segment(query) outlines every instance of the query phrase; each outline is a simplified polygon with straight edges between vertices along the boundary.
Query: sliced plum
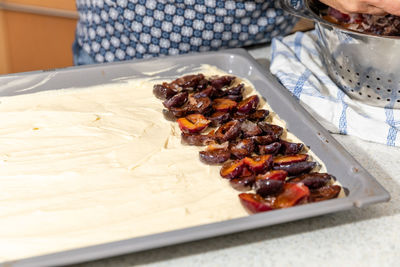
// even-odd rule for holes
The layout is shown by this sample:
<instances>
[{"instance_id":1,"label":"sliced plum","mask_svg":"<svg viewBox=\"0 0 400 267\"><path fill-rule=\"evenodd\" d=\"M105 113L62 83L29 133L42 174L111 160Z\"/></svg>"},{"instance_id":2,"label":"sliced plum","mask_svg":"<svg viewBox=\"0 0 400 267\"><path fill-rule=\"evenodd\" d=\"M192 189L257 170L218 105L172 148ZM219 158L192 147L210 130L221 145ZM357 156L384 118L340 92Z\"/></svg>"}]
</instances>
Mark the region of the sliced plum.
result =
<instances>
[{"instance_id":1,"label":"sliced plum","mask_svg":"<svg viewBox=\"0 0 400 267\"><path fill-rule=\"evenodd\" d=\"M230 185L235 189L243 192L250 191L255 181L255 177L254 176L250 176L248 177L242 177L231 179L230 180Z\"/></svg>"},{"instance_id":2,"label":"sliced plum","mask_svg":"<svg viewBox=\"0 0 400 267\"><path fill-rule=\"evenodd\" d=\"M215 138L213 134L190 134L182 132L181 135L181 139L183 144L198 146L202 146L207 145L215 141Z\"/></svg>"},{"instance_id":3,"label":"sliced plum","mask_svg":"<svg viewBox=\"0 0 400 267\"><path fill-rule=\"evenodd\" d=\"M257 174L262 173L270 169L271 167L272 159L272 155L261 155L263 156L251 157L245 157L243 160L245 165L252 171Z\"/></svg>"},{"instance_id":4,"label":"sliced plum","mask_svg":"<svg viewBox=\"0 0 400 267\"><path fill-rule=\"evenodd\" d=\"M311 189L317 189L327 185L335 180L335 178L331 175L327 173L321 173L313 172L311 173L303 174L303 175L290 179L290 182L294 183L298 183L300 182L302 183Z\"/></svg>"},{"instance_id":5,"label":"sliced plum","mask_svg":"<svg viewBox=\"0 0 400 267\"><path fill-rule=\"evenodd\" d=\"M194 94L193 95L194 98L198 98L207 97L211 99L215 96L216 92L216 89L212 86L207 86L206 88Z\"/></svg>"},{"instance_id":6,"label":"sliced plum","mask_svg":"<svg viewBox=\"0 0 400 267\"><path fill-rule=\"evenodd\" d=\"M230 86L233 81L235 80L235 78L234 76L230 76L226 75L227 76L220 76L211 78L210 83L212 86L218 90L219 90L226 86Z\"/></svg>"},{"instance_id":7,"label":"sliced plum","mask_svg":"<svg viewBox=\"0 0 400 267\"><path fill-rule=\"evenodd\" d=\"M171 98L173 96L178 93L178 92L168 87L164 86L164 84L157 84L153 86L153 94L158 98L164 100Z\"/></svg>"},{"instance_id":8,"label":"sliced plum","mask_svg":"<svg viewBox=\"0 0 400 267\"><path fill-rule=\"evenodd\" d=\"M163 109L162 112L165 119L169 121L176 121L177 118L174 114L174 113L167 109Z\"/></svg>"},{"instance_id":9,"label":"sliced plum","mask_svg":"<svg viewBox=\"0 0 400 267\"><path fill-rule=\"evenodd\" d=\"M191 112L195 113L206 114L210 112L212 108L212 103L210 98L206 97L199 98L189 97L188 106L188 110Z\"/></svg>"},{"instance_id":10,"label":"sliced plum","mask_svg":"<svg viewBox=\"0 0 400 267\"><path fill-rule=\"evenodd\" d=\"M232 114L232 118L235 120L242 122L246 121L248 116L246 115L248 114L242 114L235 112Z\"/></svg>"},{"instance_id":11,"label":"sliced plum","mask_svg":"<svg viewBox=\"0 0 400 267\"><path fill-rule=\"evenodd\" d=\"M224 178L228 179L239 178L242 173L243 169L245 166L243 160L233 160L235 161L225 162L220 171L220 175Z\"/></svg>"},{"instance_id":12,"label":"sliced plum","mask_svg":"<svg viewBox=\"0 0 400 267\"><path fill-rule=\"evenodd\" d=\"M273 143L279 139L276 136L272 135L258 135L260 136L255 136L251 138L257 143L255 144L262 145L268 145L272 143ZM279 147L281 146L280 144Z\"/></svg>"},{"instance_id":13,"label":"sliced plum","mask_svg":"<svg viewBox=\"0 0 400 267\"><path fill-rule=\"evenodd\" d=\"M294 206L299 203L301 203L305 200L310 196L310 190L304 184L298 183L285 183L282 191L276 198L274 203L274 207L277 208L286 208Z\"/></svg>"},{"instance_id":14,"label":"sliced plum","mask_svg":"<svg viewBox=\"0 0 400 267\"><path fill-rule=\"evenodd\" d=\"M258 125L263 131L265 134L266 135L271 135L275 137L275 138L279 138L282 134L283 132L283 128L277 125L270 124L264 121L260 122L259 121Z\"/></svg>"},{"instance_id":15,"label":"sliced plum","mask_svg":"<svg viewBox=\"0 0 400 267\"><path fill-rule=\"evenodd\" d=\"M225 95L239 95L241 96L244 90L244 84L242 83L238 85L227 89L224 91Z\"/></svg>"},{"instance_id":16,"label":"sliced plum","mask_svg":"<svg viewBox=\"0 0 400 267\"><path fill-rule=\"evenodd\" d=\"M235 143L231 144L230 149L231 153L237 158L239 159L249 156L253 153L255 147L253 142L252 139L243 139Z\"/></svg>"},{"instance_id":17,"label":"sliced plum","mask_svg":"<svg viewBox=\"0 0 400 267\"><path fill-rule=\"evenodd\" d=\"M199 153L200 159L202 162L210 165L214 165L223 163L230 159L231 154L228 149L210 149L212 150L200 151Z\"/></svg>"},{"instance_id":18,"label":"sliced plum","mask_svg":"<svg viewBox=\"0 0 400 267\"><path fill-rule=\"evenodd\" d=\"M316 162L304 161L303 162L299 162L291 163L287 164L277 165L272 168L275 170L284 170L288 172L289 176L293 176L298 175L309 172L317 166L317 164Z\"/></svg>"},{"instance_id":19,"label":"sliced plum","mask_svg":"<svg viewBox=\"0 0 400 267\"><path fill-rule=\"evenodd\" d=\"M310 194L309 201L312 202L317 202L330 199L337 198L342 188L340 186L336 185L326 185L328 186L321 187L317 189L312 189Z\"/></svg>"},{"instance_id":20,"label":"sliced plum","mask_svg":"<svg viewBox=\"0 0 400 267\"><path fill-rule=\"evenodd\" d=\"M211 125L215 127L215 126L219 126L225 123L230 120L231 116L229 112L218 111L208 116L208 118L211 122Z\"/></svg>"},{"instance_id":21,"label":"sliced plum","mask_svg":"<svg viewBox=\"0 0 400 267\"><path fill-rule=\"evenodd\" d=\"M193 75L189 75L183 76L171 82L171 85L175 87L180 87L186 90L192 90L196 89L200 81L204 80L204 78L205 78L203 74L191 74Z\"/></svg>"},{"instance_id":22,"label":"sliced plum","mask_svg":"<svg viewBox=\"0 0 400 267\"><path fill-rule=\"evenodd\" d=\"M240 124L238 121L234 120L232 121L230 121L219 127L215 134L217 140L221 143L235 139L240 135Z\"/></svg>"},{"instance_id":23,"label":"sliced plum","mask_svg":"<svg viewBox=\"0 0 400 267\"><path fill-rule=\"evenodd\" d=\"M198 133L205 129L210 123L210 121L205 118L202 114L191 114L183 118L179 118L177 121L180 128L182 132L192 134Z\"/></svg>"},{"instance_id":24,"label":"sliced plum","mask_svg":"<svg viewBox=\"0 0 400 267\"><path fill-rule=\"evenodd\" d=\"M246 120L241 124L241 130L244 138L255 136L262 134L262 130L258 127L256 123Z\"/></svg>"},{"instance_id":25,"label":"sliced plum","mask_svg":"<svg viewBox=\"0 0 400 267\"><path fill-rule=\"evenodd\" d=\"M212 105L213 109L216 111L228 112L233 110L236 108L237 104L235 101L229 99L223 98L218 98L213 100Z\"/></svg>"},{"instance_id":26,"label":"sliced plum","mask_svg":"<svg viewBox=\"0 0 400 267\"><path fill-rule=\"evenodd\" d=\"M304 144L300 143L295 143L289 142L282 140L280 141L281 145L281 151L280 149L281 154L287 155L291 155L300 153L302 150L304 146Z\"/></svg>"},{"instance_id":27,"label":"sliced plum","mask_svg":"<svg viewBox=\"0 0 400 267\"><path fill-rule=\"evenodd\" d=\"M273 210L271 203L268 202L263 198L260 195L251 193L242 193L238 195L241 202L241 203L248 212L253 214L254 213L264 212L268 211Z\"/></svg>"},{"instance_id":28,"label":"sliced plum","mask_svg":"<svg viewBox=\"0 0 400 267\"><path fill-rule=\"evenodd\" d=\"M272 170L260 175L259 175L255 178L258 180L276 180L285 181L288 175L288 174L286 171L282 170Z\"/></svg>"},{"instance_id":29,"label":"sliced plum","mask_svg":"<svg viewBox=\"0 0 400 267\"><path fill-rule=\"evenodd\" d=\"M221 98L226 99L233 100L231 101L239 102L243 100L243 96L241 95L224 95L226 96L222 96Z\"/></svg>"},{"instance_id":30,"label":"sliced plum","mask_svg":"<svg viewBox=\"0 0 400 267\"><path fill-rule=\"evenodd\" d=\"M264 120L268 115L270 111L261 109L249 114L236 112L236 113L233 114L233 118L238 120L243 121L248 120L257 123ZM232 98L231 98L232 100L237 101L239 100Z\"/></svg>"},{"instance_id":31,"label":"sliced plum","mask_svg":"<svg viewBox=\"0 0 400 267\"><path fill-rule=\"evenodd\" d=\"M186 103L186 102L188 99L188 93L186 92L181 92L168 99L163 102L163 105L168 109L170 109L172 107L179 107Z\"/></svg>"},{"instance_id":32,"label":"sliced plum","mask_svg":"<svg viewBox=\"0 0 400 267\"><path fill-rule=\"evenodd\" d=\"M172 107L167 110L171 113L171 114L177 118L179 118L184 117L190 113L188 106L184 105L186 106L178 107Z\"/></svg>"},{"instance_id":33,"label":"sliced plum","mask_svg":"<svg viewBox=\"0 0 400 267\"><path fill-rule=\"evenodd\" d=\"M208 79L204 78L200 80L197 86L197 90L201 91L202 90L203 90L207 88L209 83Z\"/></svg>"},{"instance_id":34,"label":"sliced plum","mask_svg":"<svg viewBox=\"0 0 400 267\"><path fill-rule=\"evenodd\" d=\"M284 186L284 182L280 180L268 179L257 179L254 184L253 188L256 192L258 194L262 196L262 197L266 197L270 196L275 195L281 192Z\"/></svg>"},{"instance_id":35,"label":"sliced plum","mask_svg":"<svg viewBox=\"0 0 400 267\"><path fill-rule=\"evenodd\" d=\"M278 153L280 149L281 145L279 142L273 142L273 143L266 145L258 145L258 150L261 155L266 154L270 154L274 155Z\"/></svg>"},{"instance_id":36,"label":"sliced plum","mask_svg":"<svg viewBox=\"0 0 400 267\"><path fill-rule=\"evenodd\" d=\"M308 159L308 155L306 154L296 154L298 155L281 156L275 157L273 161L274 165L279 165L288 164L305 161Z\"/></svg>"},{"instance_id":37,"label":"sliced plum","mask_svg":"<svg viewBox=\"0 0 400 267\"><path fill-rule=\"evenodd\" d=\"M238 178L230 179L230 183L233 188L239 191L250 191L255 181L255 174L252 172L245 166L242 171Z\"/></svg>"},{"instance_id":38,"label":"sliced plum","mask_svg":"<svg viewBox=\"0 0 400 267\"><path fill-rule=\"evenodd\" d=\"M238 113L247 114L252 113L257 109L259 102L259 98L257 95L253 95L241 101L237 106L237 111Z\"/></svg>"},{"instance_id":39,"label":"sliced plum","mask_svg":"<svg viewBox=\"0 0 400 267\"><path fill-rule=\"evenodd\" d=\"M259 109L249 115L248 117L248 121L249 120L256 122L262 121L269 115L269 111L264 109Z\"/></svg>"}]
</instances>

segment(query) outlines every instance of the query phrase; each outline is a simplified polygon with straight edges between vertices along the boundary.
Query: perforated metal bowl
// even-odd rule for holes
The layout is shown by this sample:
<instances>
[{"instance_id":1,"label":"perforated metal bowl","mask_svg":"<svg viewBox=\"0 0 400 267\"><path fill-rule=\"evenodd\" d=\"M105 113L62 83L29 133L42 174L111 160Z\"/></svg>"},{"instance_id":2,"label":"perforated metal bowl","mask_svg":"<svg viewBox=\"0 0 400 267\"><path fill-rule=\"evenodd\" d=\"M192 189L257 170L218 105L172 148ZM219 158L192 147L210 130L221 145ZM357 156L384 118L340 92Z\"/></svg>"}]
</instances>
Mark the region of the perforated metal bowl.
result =
<instances>
[{"instance_id":1,"label":"perforated metal bowl","mask_svg":"<svg viewBox=\"0 0 400 267\"><path fill-rule=\"evenodd\" d=\"M316 23L316 31L319 36L318 40L323 58L329 75L338 86L342 88L344 92L352 98L367 104L375 106L394 108L400 108L400 37L387 37L361 33L346 29L338 25L326 21L321 18L318 13L318 5L317 1L311 0L304 0L303 4L293 7L290 0L281 0L282 7L294 15L314 20Z\"/></svg>"}]
</instances>

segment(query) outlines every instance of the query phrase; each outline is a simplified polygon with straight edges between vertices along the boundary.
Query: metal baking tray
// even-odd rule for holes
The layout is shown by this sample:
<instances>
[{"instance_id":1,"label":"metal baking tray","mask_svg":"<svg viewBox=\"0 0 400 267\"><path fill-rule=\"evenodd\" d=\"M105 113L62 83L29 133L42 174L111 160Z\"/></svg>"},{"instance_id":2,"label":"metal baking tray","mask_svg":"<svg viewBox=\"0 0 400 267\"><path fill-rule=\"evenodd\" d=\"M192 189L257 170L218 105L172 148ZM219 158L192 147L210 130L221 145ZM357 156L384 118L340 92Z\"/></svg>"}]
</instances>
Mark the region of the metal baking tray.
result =
<instances>
[{"instance_id":1,"label":"metal baking tray","mask_svg":"<svg viewBox=\"0 0 400 267\"><path fill-rule=\"evenodd\" d=\"M169 79L182 75L181 71L184 66L185 72L189 72L202 64L208 64L213 65L233 75L246 78L253 83L257 91L268 101L272 108L287 124L288 129L308 145L326 165L328 172L337 177L339 182L350 191L347 197L258 214L231 220L155 234L66 251L8 262L3 262L0 266L50 266L70 264L103 258L191 241L297 220L354 208L360 208L370 204L386 201L390 198L389 193L344 149L296 100L266 69L262 67L243 49L234 49L214 52L160 58L147 60L87 66L36 72L15 74L0 77L0 96L9 96L72 87L76 88L117 82L127 78L142 77L148 77L146 73L169 69L156 74Z\"/></svg>"}]
</instances>

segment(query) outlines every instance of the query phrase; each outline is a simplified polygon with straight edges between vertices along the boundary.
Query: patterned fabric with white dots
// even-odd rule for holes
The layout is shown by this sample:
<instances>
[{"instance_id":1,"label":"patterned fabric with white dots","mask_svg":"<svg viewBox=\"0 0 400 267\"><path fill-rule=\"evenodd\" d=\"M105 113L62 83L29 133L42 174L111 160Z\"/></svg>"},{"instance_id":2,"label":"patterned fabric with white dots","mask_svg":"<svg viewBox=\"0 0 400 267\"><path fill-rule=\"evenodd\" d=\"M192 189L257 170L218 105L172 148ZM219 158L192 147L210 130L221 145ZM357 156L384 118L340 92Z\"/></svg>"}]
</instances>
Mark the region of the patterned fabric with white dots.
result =
<instances>
[{"instance_id":1,"label":"patterned fabric with white dots","mask_svg":"<svg viewBox=\"0 0 400 267\"><path fill-rule=\"evenodd\" d=\"M271 0L237 1L207 0L76 0L77 7L80 15L76 33L76 40L80 47L97 62L108 62L165 55L172 55L245 46L269 41L275 36L287 34L297 20L277 7L279 1Z\"/></svg>"}]
</instances>

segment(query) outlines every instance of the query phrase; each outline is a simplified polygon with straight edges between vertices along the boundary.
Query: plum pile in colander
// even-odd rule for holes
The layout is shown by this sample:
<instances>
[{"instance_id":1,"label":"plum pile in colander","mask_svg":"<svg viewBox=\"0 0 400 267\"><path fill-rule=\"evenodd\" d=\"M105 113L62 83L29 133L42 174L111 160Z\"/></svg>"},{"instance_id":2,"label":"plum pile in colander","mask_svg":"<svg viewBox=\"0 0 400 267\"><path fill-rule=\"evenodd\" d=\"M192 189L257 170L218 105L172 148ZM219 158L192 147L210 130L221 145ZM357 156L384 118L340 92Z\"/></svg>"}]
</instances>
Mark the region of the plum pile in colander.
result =
<instances>
[{"instance_id":1,"label":"plum pile in colander","mask_svg":"<svg viewBox=\"0 0 400 267\"><path fill-rule=\"evenodd\" d=\"M348 29L364 33L368 33L385 36L400 36L400 17L398 16L388 14L383 16L364 14L344 14L337 10L332 8L327 8L323 13L323 17L324 19L333 23L338 24Z\"/></svg>"}]
</instances>

